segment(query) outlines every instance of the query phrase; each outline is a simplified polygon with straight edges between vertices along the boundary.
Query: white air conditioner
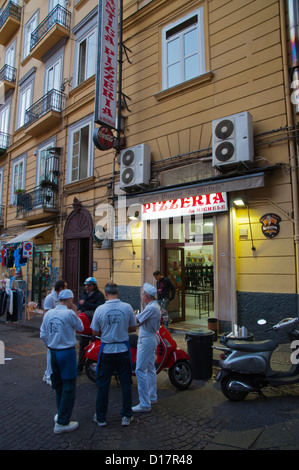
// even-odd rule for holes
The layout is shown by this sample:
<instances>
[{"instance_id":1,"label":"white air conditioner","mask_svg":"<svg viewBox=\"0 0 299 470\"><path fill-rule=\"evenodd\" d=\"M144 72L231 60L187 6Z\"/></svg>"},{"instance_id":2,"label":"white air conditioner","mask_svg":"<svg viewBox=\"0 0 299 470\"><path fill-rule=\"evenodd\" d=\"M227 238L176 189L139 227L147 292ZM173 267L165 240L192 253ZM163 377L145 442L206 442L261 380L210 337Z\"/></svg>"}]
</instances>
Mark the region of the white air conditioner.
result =
<instances>
[{"instance_id":1,"label":"white air conditioner","mask_svg":"<svg viewBox=\"0 0 299 470\"><path fill-rule=\"evenodd\" d=\"M119 188L126 191L131 191L142 188L146 188L149 186L151 157L149 145L141 144L136 146L122 150L120 157L120 179Z\"/></svg>"},{"instance_id":2,"label":"white air conditioner","mask_svg":"<svg viewBox=\"0 0 299 470\"><path fill-rule=\"evenodd\" d=\"M254 157L253 150L253 128L252 117L250 113L246 111L244 112L222 118L212 122L212 144L213 150L212 163L213 167L224 168L230 168L242 164L245 166L249 166L253 161Z\"/></svg>"}]
</instances>

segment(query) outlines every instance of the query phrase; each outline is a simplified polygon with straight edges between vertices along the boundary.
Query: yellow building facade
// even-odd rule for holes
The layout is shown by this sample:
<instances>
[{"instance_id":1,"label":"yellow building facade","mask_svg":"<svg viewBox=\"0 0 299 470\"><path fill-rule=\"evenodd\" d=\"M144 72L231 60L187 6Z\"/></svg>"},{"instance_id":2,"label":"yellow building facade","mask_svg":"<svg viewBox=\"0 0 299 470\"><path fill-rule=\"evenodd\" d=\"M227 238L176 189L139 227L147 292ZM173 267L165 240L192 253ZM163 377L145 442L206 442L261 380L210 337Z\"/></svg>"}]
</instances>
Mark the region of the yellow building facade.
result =
<instances>
[{"instance_id":1,"label":"yellow building facade","mask_svg":"<svg viewBox=\"0 0 299 470\"><path fill-rule=\"evenodd\" d=\"M7 279L17 279L30 299L41 305L46 293L58 279L64 278L78 299L86 276L95 276L101 289L111 279L120 286L120 296L136 308L140 307L140 287L144 281L154 283L153 272L158 270L172 279L177 294L168 309L175 327L206 326L210 318L216 319L221 331L229 329L236 324L250 329L258 316L282 317L298 313L298 260L297 109L294 83L297 76L296 41L292 39L292 19L296 17L296 2L275 0L225 2L221 0L186 1L182 0L123 0L122 120L120 125L121 147L104 151L95 146L92 133L99 127L94 118L97 66L99 6L95 0L20 1L0 4L1 89L0 126L2 147L0 160L2 220L1 239L3 256L2 273ZM33 242L34 254L23 266L8 264L4 255L24 246L24 242ZM234 205L237 199L243 199L244 207ZM111 0L108 7L113 9L118 3Z\"/></svg>"}]
</instances>

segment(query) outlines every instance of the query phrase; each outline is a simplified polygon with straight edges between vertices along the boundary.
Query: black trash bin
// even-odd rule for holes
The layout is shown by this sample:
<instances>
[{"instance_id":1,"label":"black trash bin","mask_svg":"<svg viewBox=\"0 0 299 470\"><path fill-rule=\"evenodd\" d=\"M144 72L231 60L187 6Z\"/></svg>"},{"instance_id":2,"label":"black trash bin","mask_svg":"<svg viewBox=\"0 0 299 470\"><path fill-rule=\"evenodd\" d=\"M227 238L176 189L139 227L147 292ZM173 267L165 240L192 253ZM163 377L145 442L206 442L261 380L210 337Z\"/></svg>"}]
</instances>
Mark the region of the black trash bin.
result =
<instances>
[{"instance_id":1,"label":"black trash bin","mask_svg":"<svg viewBox=\"0 0 299 470\"><path fill-rule=\"evenodd\" d=\"M212 350L214 332L210 330L205 328L200 328L202 329L192 330L186 333L187 349L188 353L190 357L191 365L192 370L194 379L199 379L203 380L211 378L212 374L213 358L213 348Z\"/></svg>"}]
</instances>

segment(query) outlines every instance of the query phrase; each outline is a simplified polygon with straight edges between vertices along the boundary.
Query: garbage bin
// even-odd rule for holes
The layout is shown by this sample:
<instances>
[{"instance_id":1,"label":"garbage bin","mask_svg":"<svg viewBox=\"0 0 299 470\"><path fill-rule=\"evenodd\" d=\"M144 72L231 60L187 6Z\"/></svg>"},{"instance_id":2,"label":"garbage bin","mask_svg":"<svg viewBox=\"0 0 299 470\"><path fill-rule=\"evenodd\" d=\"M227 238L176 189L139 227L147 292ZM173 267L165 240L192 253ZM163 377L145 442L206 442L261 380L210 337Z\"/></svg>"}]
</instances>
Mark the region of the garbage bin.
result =
<instances>
[{"instance_id":1,"label":"garbage bin","mask_svg":"<svg viewBox=\"0 0 299 470\"><path fill-rule=\"evenodd\" d=\"M195 379L200 379L202 380L211 378L212 374L213 358L213 348L212 350L214 332L210 330L205 328L200 328L202 329L192 330L186 333L187 349L188 353L190 357L192 372Z\"/></svg>"}]
</instances>

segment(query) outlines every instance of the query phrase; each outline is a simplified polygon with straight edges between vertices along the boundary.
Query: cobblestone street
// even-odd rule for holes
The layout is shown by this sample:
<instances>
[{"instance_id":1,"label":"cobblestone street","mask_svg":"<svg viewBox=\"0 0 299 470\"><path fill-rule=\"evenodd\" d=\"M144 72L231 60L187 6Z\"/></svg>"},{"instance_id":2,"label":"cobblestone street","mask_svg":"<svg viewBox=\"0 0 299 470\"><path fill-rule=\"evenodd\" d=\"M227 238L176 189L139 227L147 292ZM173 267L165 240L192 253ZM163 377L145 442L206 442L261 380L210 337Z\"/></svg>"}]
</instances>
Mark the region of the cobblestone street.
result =
<instances>
[{"instance_id":1,"label":"cobblestone street","mask_svg":"<svg viewBox=\"0 0 299 470\"><path fill-rule=\"evenodd\" d=\"M120 409L121 405L121 392L114 379L111 383L109 409L106 428L99 428L93 421L97 388L84 374L78 377L76 403L72 419L79 420L80 426L75 432L57 435L53 433L53 419L56 412L55 394L51 387L42 382L46 361L46 351L40 339L38 331L0 324L0 338L5 344L5 365L0 365L0 385L1 397L0 420L0 450L101 450L109 452L126 451L178 451L185 452L206 449L299 449L296 433L299 428L298 402L299 386L293 386L291 390L283 389L267 391L268 399L260 399L254 395L250 396L242 403L231 403L223 395L213 376L209 381L194 380L189 389L185 391L179 391L172 386L165 370L158 375L158 403L152 407L152 412L143 414L135 414L134 420L128 428L121 427ZM139 402L135 376L133 382L133 404Z\"/></svg>"}]
</instances>

